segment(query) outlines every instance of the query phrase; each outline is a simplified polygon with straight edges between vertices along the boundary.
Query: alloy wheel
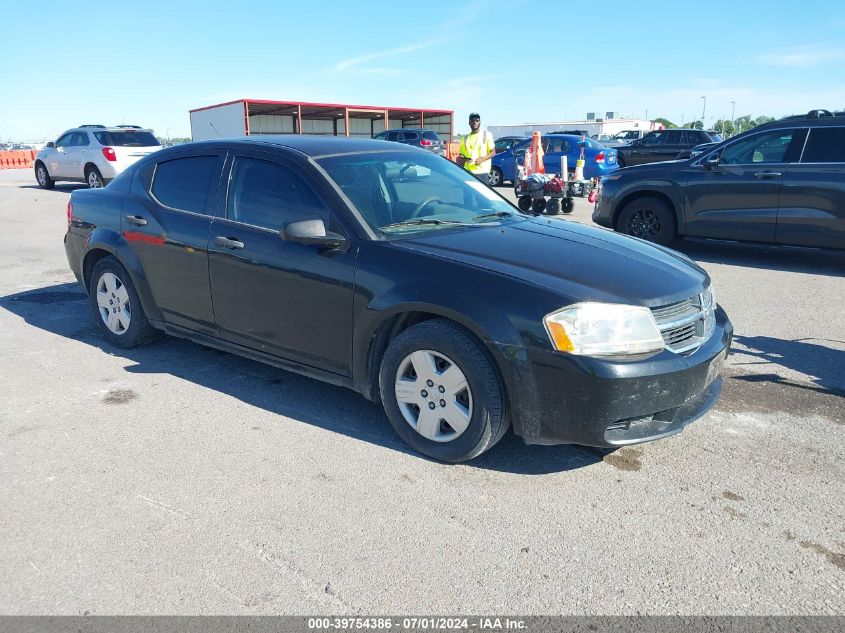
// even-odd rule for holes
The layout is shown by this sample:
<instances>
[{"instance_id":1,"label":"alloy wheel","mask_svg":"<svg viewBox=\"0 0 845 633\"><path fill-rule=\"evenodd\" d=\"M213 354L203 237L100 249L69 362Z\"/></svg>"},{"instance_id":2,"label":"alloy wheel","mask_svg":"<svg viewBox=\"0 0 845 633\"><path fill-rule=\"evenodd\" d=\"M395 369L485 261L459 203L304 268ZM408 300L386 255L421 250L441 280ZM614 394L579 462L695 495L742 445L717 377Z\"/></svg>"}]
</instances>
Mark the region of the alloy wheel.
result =
<instances>
[{"instance_id":1,"label":"alloy wheel","mask_svg":"<svg viewBox=\"0 0 845 633\"><path fill-rule=\"evenodd\" d=\"M631 215L626 228L627 233L639 238L651 241L655 241L661 230L661 220L658 214L649 209L639 209Z\"/></svg>"},{"instance_id":2,"label":"alloy wheel","mask_svg":"<svg viewBox=\"0 0 845 633\"><path fill-rule=\"evenodd\" d=\"M97 282L96 294L98 309L103 322L111 333L119 336L125 334L131 324L131 307L126 287L117 276L109 272L105 272Z\"/></svg>"},{"instance_id":3,"label":"alloy wheel","mask_svg":"<svg viewBox=\"0 0 845 633\"><path fill-rule=\"evenodd\" d=\"M39 185L43 187L46 186L47 180L47 174L46 170L43 166L39 166L36 172L37 180Z\"/></svg>"},{"instance_id":4,"label":"alloy wheel","mask_svg":"<svg viewBox=\"0 0 845 633\"><path fill-rule=\"evenodd\" d=\"M88 184L89 188L102 188L103 184L101 179L99 175L95 170L91 170L88 175Z\"/></svg>"},{"instance_id":5,"label":"alloy wheel","mask_svg":"<svg viewBox=\"0 0 845 633\"><path fill-rule=\"evenodd\" d=\"M435 442L449 442L460 436L469 426L473 411L472 394L465 375L455 363L442 353L430 350L418 350L406 356L400 364L396 374L394 390L399 409L406 422L420 435Z\"/></svg>"}]
</instances>

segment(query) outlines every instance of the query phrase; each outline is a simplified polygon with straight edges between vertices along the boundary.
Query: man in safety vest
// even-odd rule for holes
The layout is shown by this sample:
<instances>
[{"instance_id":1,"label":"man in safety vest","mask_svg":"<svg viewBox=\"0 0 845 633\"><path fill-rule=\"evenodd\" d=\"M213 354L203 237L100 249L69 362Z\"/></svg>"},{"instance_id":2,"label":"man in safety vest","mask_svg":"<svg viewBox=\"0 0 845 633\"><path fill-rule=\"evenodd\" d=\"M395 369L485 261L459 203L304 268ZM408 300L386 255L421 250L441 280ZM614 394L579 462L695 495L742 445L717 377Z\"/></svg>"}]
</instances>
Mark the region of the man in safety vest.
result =
<instances>
[{"instance_id":1,"label":"man in safety vest","mask_svg":"<svg viewBox=\"0 0 845 633\"><path fill-rule=\"evenodd\" d=\"M485 184L489 184L489 175L491 168L491 160L495 154L495 144L491 134L487 131L481 131L480 117L479 113L471 113L469 117L470 133L461 141L459 149L459 164L474 175Z\"/></svg>"}]
</instances>

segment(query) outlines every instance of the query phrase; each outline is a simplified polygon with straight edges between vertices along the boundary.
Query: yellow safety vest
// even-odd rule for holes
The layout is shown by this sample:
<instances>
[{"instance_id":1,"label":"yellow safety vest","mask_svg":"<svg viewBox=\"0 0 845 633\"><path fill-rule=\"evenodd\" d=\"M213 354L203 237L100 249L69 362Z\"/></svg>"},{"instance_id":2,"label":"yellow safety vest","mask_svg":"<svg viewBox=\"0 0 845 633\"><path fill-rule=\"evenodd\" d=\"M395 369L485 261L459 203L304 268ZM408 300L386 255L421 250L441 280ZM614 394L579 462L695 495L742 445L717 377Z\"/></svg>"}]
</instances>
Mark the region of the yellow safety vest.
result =
<instances>
[{"instance_id":1,"label":"yellow safety vest","mask_svg":"<svg viewBox=\"0 0 845 633\"><path fill-rule=\"evenodd\" d=\"M492 136L488 131L484 130L474 134L467 135L461 142L459 149L459 153L466 158L473 160L491 153L495 146ZM475 173L489 173L491 168L491 161L487 160L480 165L468 162L463 166L469 171Z\"/></svg>"}]
</instances>

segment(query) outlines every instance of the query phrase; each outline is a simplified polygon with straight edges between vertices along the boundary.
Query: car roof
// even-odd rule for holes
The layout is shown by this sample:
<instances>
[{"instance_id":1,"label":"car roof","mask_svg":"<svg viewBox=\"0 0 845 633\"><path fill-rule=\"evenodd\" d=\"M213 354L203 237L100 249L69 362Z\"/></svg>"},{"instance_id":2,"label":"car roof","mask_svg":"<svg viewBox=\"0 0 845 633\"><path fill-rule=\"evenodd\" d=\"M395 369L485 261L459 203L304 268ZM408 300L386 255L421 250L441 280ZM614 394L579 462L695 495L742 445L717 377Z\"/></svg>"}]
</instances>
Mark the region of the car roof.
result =
<instances>
[{"instance_id":1,"label":"car roof","mask_svg":"<svg viewBox=\"0 0 845 633\"><path fill-rule=\"evenodd\" d=\"M426 151L407 145L398 145L393 142L373 139L335 136L284 134L278 135L253 135L249 136L203 140L176 146L164 151L175 150L183 150L195 147L210 145L218 145L250 147L272 146L294 150L311 157L339 154L347 154L371 151Z\"/></svg>"}]
</instances>

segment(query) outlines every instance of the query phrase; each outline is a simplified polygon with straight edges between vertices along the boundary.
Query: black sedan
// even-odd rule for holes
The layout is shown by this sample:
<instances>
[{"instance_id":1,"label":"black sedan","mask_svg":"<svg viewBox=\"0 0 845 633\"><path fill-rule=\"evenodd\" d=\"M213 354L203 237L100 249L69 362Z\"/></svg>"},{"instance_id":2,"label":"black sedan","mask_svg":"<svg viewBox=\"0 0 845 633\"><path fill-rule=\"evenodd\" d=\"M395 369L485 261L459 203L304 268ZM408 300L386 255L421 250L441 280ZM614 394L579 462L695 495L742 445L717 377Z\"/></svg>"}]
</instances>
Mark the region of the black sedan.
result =
<instances>
[{"instance_id":1,"label":"black sedan","mask_svg":"<svg viewBox=\"0 0 845 633\"><path fill-rule=\"evenodd\" d=\"M381 401L396 432L416 450L439 460L456 462L473 458L494 445L510 427L529 444L572 443L608 447L647 441L675 433L710 408L720 392L720 367L729 349L733 327L715 301L707 273L681 254L603 230L558 220L523 216L507 201L459 167L428 152L381 141L299 136L276 136L194 143L164 150L138 162L104 189L72 192L65 245L71 269L88 292L93 316L106 341L122 348L151 342L161 331L354 389L368 398Z\"/></svg>"}]
</instances>

